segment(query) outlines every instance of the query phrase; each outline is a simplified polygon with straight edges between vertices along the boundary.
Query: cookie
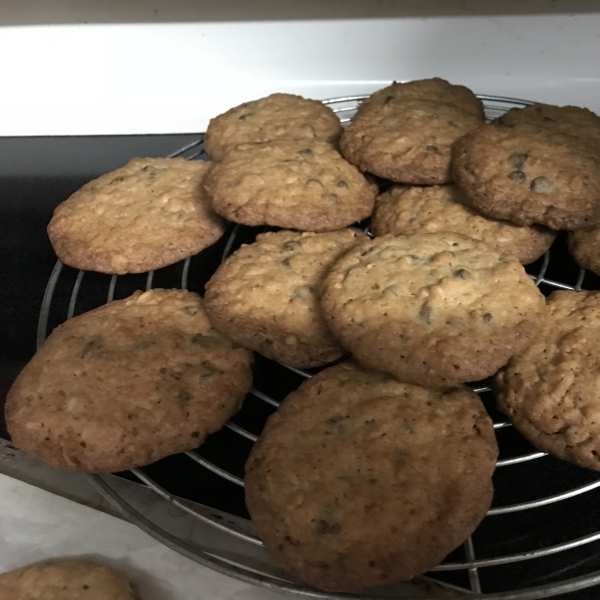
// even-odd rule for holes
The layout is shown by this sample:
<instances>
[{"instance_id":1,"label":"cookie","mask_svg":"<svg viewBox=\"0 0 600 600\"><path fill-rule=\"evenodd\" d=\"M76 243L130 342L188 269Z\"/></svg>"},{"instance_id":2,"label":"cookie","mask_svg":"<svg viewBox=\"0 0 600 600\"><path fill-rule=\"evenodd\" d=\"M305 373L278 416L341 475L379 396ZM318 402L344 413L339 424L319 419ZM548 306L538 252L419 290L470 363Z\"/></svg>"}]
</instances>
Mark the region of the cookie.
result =
<instances>
[{"instance_id":1,"label":"cookie","mask_svg":"<svg viewBox=\"0 0 600 600\"><path fill-rule=\"evenodd\" d=\"M567 120L561 125L543 120L534 110L525 114L519 113L508 114L503 121L477 129L457 141L453 149L453 169L454 177L469 204L487 216L511 221L522 226L537 223L555 229L572 230L600 225L600 146L591 135L583 135L578 120L575 124ZM559 107L554 107L551 112L556 117L555 111L560 111Z\"/></svg>"},{"instance_id":2,"label":"cookie","mask_svg":"<svg viewBox=\"0 0 600 600\"><path fill-rule=\"evenodd\" d=\"M342 134L340 148L345 158L365 172L369 172L396 182L415 184L443 184L453 181L450 166L452 145L459 137L484 124L484 112L482 102L465 86L453 85L442 79L434 78L403 83L395 83L374 93L359 109L355 118Z\"/></svg>"},{"instance_id":3,"label":"cookie","mask_svg":"<svg viewBox=\"0 0 600 600\"><path fill-rule=\"evenodd\" d=\"M445 387L482 379L493 374L515 354L526 349L537 332L545 310L544 298L516 258L509 255L501 256L485 243L449 231L405 236L383 236L358 245L351 250L334 265L323 282L322 309L332 330L347 350L366 367L387 371L403 381L430 387Z\"/></svg>"},{"instance_id":4,"label":"cookie","mask_svg":"<svg viewBox=\"0 0 600 600\"><path fill-rule=\"evenodd\" d=\"M548 299L548 314L534 342L529 349L516 355L495 377L494 388L499 409L507 415L519 432L538 449L587 468L600 470L600 383L598 379L600 335L600 292L588 292L554 291Z\"/></svg>"},{"instance_id":5,"label":"cookie","mask_svg":"<svg viewBox=\"0 0 600 600\"><path fill-rule=\"evenodd\" d=\"M326 324L321 314L318 295L323 278L335 261L356 244L369 238L365 235L349 228L333 232L321 233L302 233L284 230L259 235L254 243L242 246L220 266L206 286L205 303L207 314L213 325L236 343L261 353L268 358L299 368L309 368L324 365L341 357L344 352Z\"/></svg>"},{"instance_id":6,"label":"cookie","mask_svg":"<svg viewBox=\"0 0 600 600\"><path fill-rule=\"evenodd\" d=\"M591 271L600 276L600 228L593 228L589 229L582 229L568 232L568 248L570 253L580 267Z\"/></svg>"},{"instance_id":7,"label":"cookie","mask_svg":"<svg viewBox=\"0 0 600 600\"><path fill-rule=\"evenodd\" d=\"M524 108L513 108L493 121L493 123L508 126L515 126L532 124L582 138L588 138L590 142L600 145L600 117L588 109L574 106L557 106L538 103Z\"/></svg>"},{"instance_id":8,"label":"cookie","mask_svg":"<svg viewBox=\"0 0 600 600\"><path fill-rule=\"evenodd\" d=\"M491 479L498 452L492 423L477 395L465 387L448 390L433 390L400 382L381 372L366 371L351 360L323 370L289 395L268 421L247 462L245 480L246 503L256 530L267 548L284 568L309 584L328 591L349 592L376 585L410 579L434 567L473 532L489 508L493 492Z\"/></svg>"},{"instance_id":9,"label":"cookie","mask_svg":"<svg viewBox=\"0 0 600 600\"><path fill-rule=\"evenodd\" d=\"M205 187L212 200L213 210L231 221L251 226L268 225L291 229L320 232L340 229L366 218L371 214L377 192L377 186L366 179L357 168L345 161L331 145L325 142L306 140L280 140L282 141L242 145L228 153L222 161L211 166L205 180Z\"/></svg>"},{"instance_id":10,"label":"cookie","mask_svg":"<svg viewBox=\"0 0 600 600\"><path fill-rule=\"evenodd\" d=\"M516 256L523 265L533 262L546 252L556 237L556 232L540 226L522 227L509 222L487 218L465 204L462 194L456 185L419 187L398 185L391 188L377 198L371 222L371 231L377 236L393 234L435 233L441 231L449 231L466 235L485 242L500 254L511 254Z\"/></svg>"},{"instance_id":11,"label":"cookie","mask_svg":"<svg viewBox=\"0 0 600 600\"><path fill-rule=\"evenodd\" d=\"M212 209L201 184L210 164L203 161L187 161L181 158L134 158L123 167L90 182L57 207L48 227L48 235L58 258L64 263L75 268L113 274L139 273L161 268L193 255L216 242L224 234L225 222Z\"/></svg>"},{"instance_id":12,"label":"cookie","mask_svg":"<svg viewBox=\"0 0 600 600\"><path fill-rule=\"evenodd\" d=\"M204 139L204 148L213 160L222 160L229 149L245 143L266 142L283 139L321 140L327 142L337 142L342 129L339 119L331 109L319 101L304 98L294 94L276 93L258 100L244 103L212 119L209 124Z\"/></svg>"},{"instance_id":13,"label":"cookie","mask_svg":"<svg viewBox=\"0 0 600 600\"><path fill-rule=\"evenodd\" d=\"M63 559L28 566L0 575L0 597L4 600L137 600L138 597L131 585L125 578L100 565L87 560L77 559Z\"/></svg>"},{"instance_id":14,"label":"cookie","mask_svg":"<svg viewBox=\"0 0 600 600\"><path fill-rule=\"evenodd\" d=\"M6 420L9 433L17 446L56 467L91 473L107 473L143 466L166 456L198 447L209 434L219 430L238 409L251 386L251 353L235 345L210 325L200 296L188 291L155 289L143 293L138 291L126 299L118 300L69 320L55 329L15 381L6 399Z\"/></svg>"}]
</instances>

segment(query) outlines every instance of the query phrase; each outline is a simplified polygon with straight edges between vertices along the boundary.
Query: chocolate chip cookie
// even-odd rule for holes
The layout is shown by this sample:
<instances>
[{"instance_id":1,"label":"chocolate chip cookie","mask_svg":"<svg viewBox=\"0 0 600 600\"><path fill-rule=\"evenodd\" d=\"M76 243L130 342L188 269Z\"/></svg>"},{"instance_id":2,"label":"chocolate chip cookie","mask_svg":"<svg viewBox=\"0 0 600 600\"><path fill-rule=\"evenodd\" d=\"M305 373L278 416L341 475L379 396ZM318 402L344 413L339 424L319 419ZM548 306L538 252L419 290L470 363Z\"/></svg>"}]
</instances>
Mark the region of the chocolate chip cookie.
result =
<instances>
[{"instance_id":1,"label":"chocolate chip cookie","mask_svg":"<svg viewBox=\"0 0 600 600\"><path fill-rule=\"evenodd\" d=\"M371 586L412 578L434 567L473 532L488 510L493 492L491 479L498 452L492 423L477 395L465 387L437 391L401 382L383 373L364 370L352 361L325 369L292 392L269 419L246 464L245 489L247 507L260 538L279 563L292 574L320 589L345 593Z\"/></svg>"},{"instance_id":2,"label":"chocolate chip cookie","mask_svg":"<svg viewBox=\"0 0 600 600\"><path fill-rule=\"evenodd\" d=\"M493 374L513 356L529 346L538 330L545 310L544 298L516 258L509 255L502 256L484 243L459 234L440 232L405 236L383 236L360 244L351 250L334 265L324 281L322 307L331 329L345 347L365 366L389 372L401 380L430 387L445 387L482 379Z\"/></svg>"},{"instance_id":3,"label":"chocolate chip cookie","mask_svg":"<svg viewBox=\"0 0 600 600\"><path fill-rule=\"evenodd\" d=\"M202 186L209 163L202 161L187 161L181 158L134 158L127 165L90 182L57 207L48 228L48 234L56 254L62 262L75 268L113 274L138 273L163 267L193 255L217 241L224 234L225 222L212 209Z\"/></svg>"},{"instance_id":4,"label":"chocolate chip cookie","mask_svg":"<svg viewBox=\"0 0 600 600\"><path fill-rule=\"evenodd\" d=\"M494 386L499 408L508 416L515 426L536 448L590 469L600 470L600 384L598 378L599 362L598 347L600 343L600 292L588 292L554 291L548 299L548 312L543 325L530 348L514 356L495 377Z\"/></svg>"},{"instance_id":5,"label":"chocolate chip cookie","mask_svg":"<svg viewBox=\"0 0 600 600\"><path fill-rule=\"evenodd\" d=\"M508 126L515 126L532 124L566 134L588 139L592 143L600 144L600 117L588 109L574 106L557 106L537 103L523 108L512 108L503 115L494 120L493 123Z\"/></svg>"},{"instance_id":6,"label":"chocolate chip cookie","mask_svg":"<svg viewBox=\"0 0 600 600\"><path fill-rule=\"evenodd\" d=\"M453 149L453 169L454 177L469 204L487 216L511 221L519 225L541 224L551 228L572 230L600 225L600 129L581 125L593 118L586 112L573 114L572 107L545 107L538 112L534 106L521 111L510 112L494 124L479 128L457 141Z\"/></svg>"},{"instance_id":7,"label":"chocolate chip cookie","mask_svg":"<svg viewBox=\"0 0 600 600\"><path fill-rule=\"evenodd\" d=\"M355 118L342 134L340 145L343 156L362 170L400 183L421 184L440 184L452 182L452 175L450 167L452 145L459 137L484 124L484 114L482 102L466 87L452 84L442 79L434 78L403 83L395 83L374 93L359 109Z\"/></svg>"},{"instance_id":8,"label":"chocolate chip cookie","mask_svg":"<svg viewBox=\"0 0 600 600\"><path fill-rule=\"evenodd\" d=\"M229 220L251 226L268 225L291 229L322 232L340 229L366 218L371 214L377 192L377 186L366 179L357 168L349 163L328 143L314 140L280 140L282 141L242 145L229 152L221 162L212 164L205 180L205 187L212 200L213 210Z\"/></svg>"},{"instance_id":9,"label":"chocolate chip cookie","mask_svg":"<svg viewBox=\"0 0 600 600\"><path fill-rule=\"evenodd\" d=\"M91 473L107 473L146 465L168 455L199 447L207 435L216 431L238 410L251 385L251 353L237 346L210 325L200 297L191 291L154 289L143 293L137 292L127 299L118 300L69 320L55 329L15 381L6 399L6 421L12 440L17 446L56 467Z\"/></svg>"},{"instance_id":10,"label":"chocolate chip cookie","mask_svg":"<svg viewBox=\"0 0 600 600\"><path fill-rule=\"evenodd\" d=\"M366 235L349 229L320 233L303 233L285 230L259 235L254 243L242 246L220 266L206 286L205 303L208 316L214 326L234 341L269 358L300 368L321 366L341 357L343 350L327 326L321 314L319 302L319 291L323 278L334 262L353 246L368 239Z\"/></svg>"},{"instance_id":11,"label":"chocolate chip cookie","mask_svg":"<svg viewBox=\"0 0 600 600\"><path fill-rule=\"evenodd\" d=\"M337 142L342 129L339 119L331 109L319 101L304 98L294 94L276 93L258 100L244 103L212 119L208 126L204 140L205 150L213 160L222 160L227 151L242 143L265 142L283 139L319 140L329 142Z\"/></svg>"},{"instance_id":12,"label":"chocolate chip cookie","mask_svg":"<svg viewBox=\"0 0 600 600\"><path fill-rule=\"evenodd\" d=\"M462 194L456 185L438 186L405 186L399 185L391 188L377 198L370 228L376 236L421 233L433 233L441 231L449 231L466 235L485 242L500 254L511 254L517 257L522 264L529 264L537 259L548 250L556 236L556 232L540 226L522 227L509 222L487 218L470 207L466 205Z\"/></svg>"},{"instance_id":13,"label":"chocolate chip cookie","mask_svg":"<svg viewBox=\"0 0 600 600\"><path fill-rule=\"evenodd\" d=\"M88 560L78 559L63 559L28 566L0 575L0 597L4 600L137 600L138 597L131 585L125 578L100 565Z\"/></svg>"}]
</instances>

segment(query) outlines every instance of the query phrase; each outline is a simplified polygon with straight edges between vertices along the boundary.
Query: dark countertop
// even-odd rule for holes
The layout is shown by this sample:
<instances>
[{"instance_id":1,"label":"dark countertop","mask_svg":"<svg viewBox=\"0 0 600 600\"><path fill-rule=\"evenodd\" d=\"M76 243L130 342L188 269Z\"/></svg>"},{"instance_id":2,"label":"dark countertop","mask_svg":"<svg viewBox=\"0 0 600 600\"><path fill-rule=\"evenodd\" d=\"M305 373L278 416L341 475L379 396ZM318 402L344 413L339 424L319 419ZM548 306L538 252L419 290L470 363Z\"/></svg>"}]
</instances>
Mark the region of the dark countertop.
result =
<instances>
[{"instance_id":1,"label":"dark countertop","mask_svg":"<svg viewBox=\"0 0 600 600\"><path fill-rule=\"evenodd\" d=\"M13 380L35 351L37 322L45 287L56 260L44 230L55 207L90 179L122 165L132 156L164 156L198 138L190 135L75 138L0 138L0 339L0 398L2 402ZM553 545L600 530L600 491L594 491L551 506L515 513L510 518L498 516L487 519L474 537L478 557L493 556ZM496 506L547 496L599 479L597 474L547 457L517 466L499 468L495 476ZM578 549L512 565L480 570L484 589L511 589L517 580L521 586L539 585L600 570L600 544L594 543ZM239 515L246 515L242 489L173 456L144 469L172 492ZM202 455L241 475L247 449L227 431L211 437L201 451ZM298 384L272 365L258 359L255 374L256 381L276 397L282 397L290 386ZM574 284L578 271L564 251L564 236L560 236L555 247L560 260L553 260L549 277ZM236 420L246 428L257 433L266 414L261 403L246 403ZM510 428L498 432L505 449L502 458L533 450ZM91 273L77 313L101 301L95 290L107 283ZM207 275L206 269L192 260L190 289L201 291ZM64 302L74 275L67 269L63 277L65 289L56 291ZM589 590L563 597L577 599L600 597L600 591ZM585 287L600 289L596 276L586 276ZM464 583L459 577L440 575L445 580ZM208 258L212 262L218 258L218 247ZM494 414L492 397L484 400ZM0 425L0 436L7 437L3 421ZM495 519L505 519L500 527Z\"/></svg>"}]
</instances>

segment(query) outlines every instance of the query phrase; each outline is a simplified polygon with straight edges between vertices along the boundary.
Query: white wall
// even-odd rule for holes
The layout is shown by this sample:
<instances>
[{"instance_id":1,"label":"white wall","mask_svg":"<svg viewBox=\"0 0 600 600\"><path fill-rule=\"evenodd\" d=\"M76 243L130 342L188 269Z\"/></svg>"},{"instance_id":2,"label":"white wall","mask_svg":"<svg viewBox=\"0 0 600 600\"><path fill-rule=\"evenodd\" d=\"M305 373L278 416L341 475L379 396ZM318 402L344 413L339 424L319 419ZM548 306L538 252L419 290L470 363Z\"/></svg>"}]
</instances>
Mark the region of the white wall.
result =
<instances>
[{"instance_id":1,"label":"white wall","mask_svg":"<svg viewBox=\"0 0 600 600\"><path fill-rule=\"evenodd\" d=\"M587 106L600 113L600 12L584 12L599 2L534 0L517 2L444 2L433 0L422 2L348 0L343 18L332 18L343 10L341 0L287 2L263 0L202 3L180 2L87 2L87 13L76 0L20 3L5 0L0 9L0 35L0 81L0 135L58 135L198 132L204 130L210 117L240 102L276 91L290 91L317 98L369 92L389 82L437 75L472 87L476 92ZM345 18L349 15L386 14L386 18ZM320 15L320 19L285 19L299 16L299 5L303 16ZM31 25L44 19L63 24ZM498 4L506 14L492 14ZM270 5L274 16L267 20Z\"/></svg>"}]
</instances>

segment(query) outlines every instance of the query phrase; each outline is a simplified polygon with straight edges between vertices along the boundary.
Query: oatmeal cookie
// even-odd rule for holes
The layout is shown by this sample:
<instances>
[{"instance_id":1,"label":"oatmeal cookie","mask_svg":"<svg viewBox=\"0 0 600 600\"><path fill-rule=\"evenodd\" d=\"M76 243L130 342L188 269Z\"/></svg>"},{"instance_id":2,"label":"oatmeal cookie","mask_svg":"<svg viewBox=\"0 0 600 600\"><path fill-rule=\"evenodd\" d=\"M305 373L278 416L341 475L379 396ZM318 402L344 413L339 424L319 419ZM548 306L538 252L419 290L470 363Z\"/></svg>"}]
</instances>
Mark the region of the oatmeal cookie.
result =
<instances>
[{"instance_id":1,"label":"oatmeal cookie","mask_svg":"<svg viewBox=\"0 0 600 600\"><path fill-rule=\"evenodd\" d=\"M366 218L371 214L377 192L377 186L366 179L356 167L345 161L331 145L321 141L283 140L282 141L241 145L227 154L223 161L212 164L205 181L205 187L211 198L215 211L229 220L251 226L268 225L291 229L320 232L340 229Z\"/></svg>"},{"instance_id":2,"label":"oatmeal cookie","mask_svg":"<svg viewBox=\"0 0 600 600\"><path fill-rule=\"evenodd\" d=\"M463 196L457 186L406 186L398 185L391 188L377 198L370 228L376 236L394 234L434 233L441 231L449 231L466 235L485 242L500 254L511 254L517 257L523 265L533 262L546 252L556 237L556 232L540 226L518 226L510 222L488 218L465 204Z\"/></svg>"},{"instance_id":3,"label":"oatmeal cookie","mask_svg":"<svg viewBox=\"0 0 600 600\"><path fill-rule=\"evenodd\" d=\"M451 84L442 79L434 78L404 83L395 83L374 93L359 109L356 116L343 133L340 142L341 151L345 158L365 172L369 172L396 182L415 184L440 184L452 182L452 175L450 167L452 145L459 137L484 124L484 114L482 102L466 87Z\"/></svg>"},{"instance_id":4,"label":"oatmeal cookie","mask_svg":"<svg viewBox=\"0 0 600 600\"><path fill-rule=\"evenodd\" d=\"M484 243L459 234L440 232L407 236L385 236L360 244L351 250L333 266L323 284L322 309L332 330L345 348L367 367L387 371L401 380L429 387L444 387L482 379L493 374L513 356L529 347L538 330L545 310L545 299L514 256L500 255Z\"/></svg>"},{"instance_id":5,"label":"oatmeal cookie","mask_svg":"<svg viewBox=\"0 0 600 600\"><path fill-rule=\"evenodd\" d=\"M69 320L55 329L15 381L6 399L6 421L11 438L17 446L56 467L91 473L108 473L146 465L166 456L198 447L209 434L219 430L238 409L251 386L251 353L237 346L210 325L200 297L189 291L153 289L144 293L137 291L130 298L115 301Z\"/></svg>"},{"instance_id":6,"label":"oatmeal cookie","mask_svg":"<svg viewBox=\"0 0 600 600\"><path fill-rule=\"evenodd\" d=\"M247 507L257 531L269 551L284 568L311 585L328 591L349 592L372 586L412 578L434 567L473 532L490 507L493 491L491 479L498 452L492 423L477 395L466 387L436 391L397 381L387 374L365 370L350 361L325 369L292 392L269 419L246 464L245 489Z\"/></svg>"},{"instance_id":7,"label":"oatmeal cookie","mask_svg":"<svg viewBox=\"0 0 600 600\"><path fill-rule=\"evenodd\" d=\"M243 143L264 142L285 139L319 140L332 143L337 142L342 129L339 119L331 109L319 101L304 98L294 94L276 93L264 98L241 104L214 118L210 121L204 140L205 150L213 160L222 160L227 151Z\"/></svg>"},{"instance_id":8,"label":"oatmeal cookie","mask_svg":"<svg viewBox=\"0 0 600 600\"><path fill-rule=\"evenodd\" d=\"M554 291L548 299L548 312L543 325L530 348L514 356L495 377L494 388L499 408L507 415L517 429L538 449L587 468L600 470L600 383L598 379L600 334L600 292Z\"/></svg>"},{"instance_id":9,"label":"oatmeal cookie","mask_svg":"<svg viewBox=\"0 0 600 600\"><path fill-rule=\"evenodd\" d=\"M75 268L113 274L139 273L161 268L193 255L216 242L224 234L226 223L212 209L201 184L210 164L203 161L187 161L182 158L134 158L127 165L90 182L57 207L48 227L48 235L58 258L64 263Z\"/></svg>"},{"instance_id":10,"label":"oatmeal cookie","mask_svg":"<svg viewBox=\"0 0 600 600\"><path fill-rule=\"evenodd\" d=\"M313 233L283 230L259 235L254 243L242 246L220 266L206 286L205 303L208 316L214 326L234 341L267 357L300 368L320 367L341 357L344 352L322 318L319 301L319 290L324 277L334 262L355 245L368 239L366 235L350 229L344 229L335 232Z\"/></svg>"}]
</instances>

